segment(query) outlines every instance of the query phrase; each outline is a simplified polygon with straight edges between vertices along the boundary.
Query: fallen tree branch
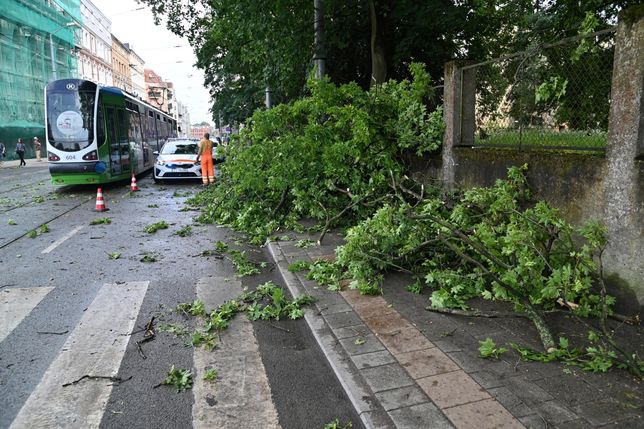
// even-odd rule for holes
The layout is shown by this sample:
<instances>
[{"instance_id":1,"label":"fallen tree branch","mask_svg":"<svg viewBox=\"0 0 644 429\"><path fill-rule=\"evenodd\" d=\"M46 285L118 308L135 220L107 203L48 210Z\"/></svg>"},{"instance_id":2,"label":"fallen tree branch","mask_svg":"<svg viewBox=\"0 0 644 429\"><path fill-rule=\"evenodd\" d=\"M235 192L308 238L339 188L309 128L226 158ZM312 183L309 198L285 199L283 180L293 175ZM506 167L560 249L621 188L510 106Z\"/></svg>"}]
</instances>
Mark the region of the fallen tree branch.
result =
<instances>
[{"instance_id":1,"label":"fallen tree branch","mask_svg":"<svg viewBox=\"0 0 644 429\"><path fill-rule=\"evenodd\" d=\"M84 375L77 380L68 383L62 384L62 387L66 387L77 384L85 379L98 380L108 380L117 383L122 383L131 379L133 376L123 379L121 377L107 376L100 376Z\"/></svg>"},{"instance_id":2,"label":"fallen tree branch","mask_svg":"<svg viewBox=\"0 0 644 429\"><path fill-rule=\"evenodd\" d=\"M289 192L290 192L290 187L287 186L282 192L280 200L277 205L274 209L272 213L273 217L274 216L279 212L286 202L287 197Z\"/></svg>"},{"instance_id":3,"label":"fallen tree branch","mask_svg":"<svg viewBox=\"0 0 644 429\"><path fill-rule=\"evenodd\" d=\"M424 308L429 311L445 314L453 315L457 315L469 317L499 318L503 317L526 318L530 319L528 315L523 313L509 312L492 311L486 312L475 309L469 310L456 309L448 308L439 308L431 306L428 306Z\"/></svg>"},{"instance_id":4,"label":"fallen tree branch","mask_svg":"<svg viewBox=\"0 0 644 429\"><path fill-rule=\"evenodd\" d=\"M154 320L155 318L154 315L146 325L144 329L144 338L140 340L136 341L136 345L139 352L143 359L147 359L147 357L144 353L142 349L141 344L148 342L154 339L156 335L154 329Z\"/></svg>"}]
</instances>

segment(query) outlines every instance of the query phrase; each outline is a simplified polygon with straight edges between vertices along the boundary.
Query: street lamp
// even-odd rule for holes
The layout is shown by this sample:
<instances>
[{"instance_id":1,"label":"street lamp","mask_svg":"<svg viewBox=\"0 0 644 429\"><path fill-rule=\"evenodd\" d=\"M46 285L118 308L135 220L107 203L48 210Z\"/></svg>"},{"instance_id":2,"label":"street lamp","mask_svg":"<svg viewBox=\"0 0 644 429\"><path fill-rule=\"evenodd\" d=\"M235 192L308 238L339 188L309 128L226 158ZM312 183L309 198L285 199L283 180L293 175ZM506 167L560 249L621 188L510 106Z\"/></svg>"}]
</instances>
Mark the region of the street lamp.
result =
<instances>
[{"instance_id":1,"label":"street lamp","mask_svg":"<svg viewBox=\"0 0 644 429\"><path fill-rule=\"evenodd\" d=\"M50 52L52 68L52 75L54 80L58 79L57 78L57 71L55 57L55 51L53 41L53 36L60 31L66 28L70 28L75 27L81 28L80 24L74 21L71 22L65 24L65 25L61 26L49 35L50 47Z\"/></svg>"}]
</instances>

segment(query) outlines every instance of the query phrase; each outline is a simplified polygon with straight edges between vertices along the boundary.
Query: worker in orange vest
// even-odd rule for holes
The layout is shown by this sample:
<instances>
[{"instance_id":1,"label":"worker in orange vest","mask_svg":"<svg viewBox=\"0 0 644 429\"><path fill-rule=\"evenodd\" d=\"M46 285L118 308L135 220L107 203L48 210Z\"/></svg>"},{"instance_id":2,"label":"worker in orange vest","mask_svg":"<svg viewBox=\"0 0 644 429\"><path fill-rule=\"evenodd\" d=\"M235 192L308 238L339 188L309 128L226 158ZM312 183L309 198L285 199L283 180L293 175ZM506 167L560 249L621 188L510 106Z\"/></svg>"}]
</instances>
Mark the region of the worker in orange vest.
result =
<instances>
[{"instance_id":1,"label":"worker in orange vest","mask_svg":"<svg viewBox=\"0 0 644 429\"><path fill-rule=\"evenodd\" d=\"M204 186L215 183L214 169L213 162L212 154L213 148L213 143L210 139L210 133L205 133L203 139L199 143L199 149L197 158L197 162L201 162L202 181Z\"/></svg>"}]
</instances>

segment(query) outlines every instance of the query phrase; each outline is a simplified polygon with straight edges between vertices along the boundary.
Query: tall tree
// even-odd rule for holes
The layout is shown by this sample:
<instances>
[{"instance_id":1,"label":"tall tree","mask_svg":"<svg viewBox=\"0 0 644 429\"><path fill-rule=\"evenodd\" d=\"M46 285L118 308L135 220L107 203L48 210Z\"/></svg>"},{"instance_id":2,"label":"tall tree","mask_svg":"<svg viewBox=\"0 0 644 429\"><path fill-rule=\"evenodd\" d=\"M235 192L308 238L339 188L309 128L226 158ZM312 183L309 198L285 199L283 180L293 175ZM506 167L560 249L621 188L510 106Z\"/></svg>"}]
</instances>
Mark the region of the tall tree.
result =
<instances>
[{"instance_id":1,"label":"tall tree","mask_svg":"<svg viewBox=\"0 0 644 429\"><path fill-rule=\"evenodd\" d=\"M617 12L627 5L639 3L635 0L513 0L374 0L325 0L325 42L328 76L334 83L341 84L354 81L364 88L387 79L408 78L408 63L421 61L435 80L440 80L445 62L455 58L485 59L578 33L588 12L596 16L601 27L615 22ZM197 66L205 71L205 82L213 99L213 117L222 116L226 122L243 120L263 104L265 87L271 86L274 104L302 97L315 53L313 0L136 0L151 7L158 22L164 20L167 27L177 34L188 38L197 55Z\"/></svg>"}]
</instances>

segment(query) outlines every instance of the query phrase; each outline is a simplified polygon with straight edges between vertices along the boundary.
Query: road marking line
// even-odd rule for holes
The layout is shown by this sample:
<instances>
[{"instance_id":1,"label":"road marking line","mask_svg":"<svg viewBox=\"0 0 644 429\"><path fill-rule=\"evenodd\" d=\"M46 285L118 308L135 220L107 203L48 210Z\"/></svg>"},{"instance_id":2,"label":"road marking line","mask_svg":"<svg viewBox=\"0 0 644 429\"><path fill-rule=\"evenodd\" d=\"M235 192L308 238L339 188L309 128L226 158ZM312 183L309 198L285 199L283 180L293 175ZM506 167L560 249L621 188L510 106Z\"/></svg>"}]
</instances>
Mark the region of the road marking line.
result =
<instances>
[{"instance_id":1,"label":"road marking line","mask_svg":"<svg viewBox=\"0 0 644 429\"><path fill-rule=\"evenodd\" d=\"M70 232L53 243L48 247L41 252L42 254L46 254L51 252L52 251L57 247L75 234L79 231L85 226L83 225L79 225L81 226L78 226L72 230Z\"/></svg>"},{"instance_id":2,"label":"road marking line","mask_svg":"<svg viewBox=\"0 0 644 429\"><path fill-rule=\"evenodd\" d=\"M0 291L0 341L1 343L40 302L54 287L37 287L35 288L11 288Z\"/></svg>"},{"instance_id":3,"label":"road marking line","mask_svg":"<svg viewBox=\"0 0 644 429\"><path fill-rule=\"evenodd\" d=\"M215 350L209 352L203 348L195 348L194 353L195 378L193 388L194 400L193 413L193 429L234 427L245 428L280 428L277 413L272 400L272 395L251 322L243 315L239 315L232 320L229 327L220 333L219 338L220 342ZM237 280L227 282L222 278L204 278L197 283L197 295L204 303L208 310L214 309L227 300L237 296L242 292L241 282ZM219 376L215 382L204 381L203 377L206 369L218 370Z\"/></svg>"},{"instance_id":4,"label":"road marking line","mask_svg":"<svg viewBox=\"0 0 644 429\"><path fill-rule=\"evenodd\" d=\"M112 389L113 381L98 379L86 379L63 388L63 384L75 382L86 376L113 377L117 374L139 311L147 290L149 281L118 284L105 284L68 338L58 356L45 373L40 382L21 409L10 427L11 429L44 428L98 428Z\"/></svg>"}]
</instances>

